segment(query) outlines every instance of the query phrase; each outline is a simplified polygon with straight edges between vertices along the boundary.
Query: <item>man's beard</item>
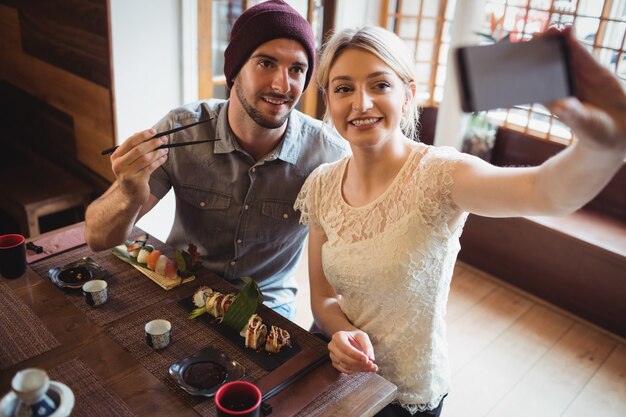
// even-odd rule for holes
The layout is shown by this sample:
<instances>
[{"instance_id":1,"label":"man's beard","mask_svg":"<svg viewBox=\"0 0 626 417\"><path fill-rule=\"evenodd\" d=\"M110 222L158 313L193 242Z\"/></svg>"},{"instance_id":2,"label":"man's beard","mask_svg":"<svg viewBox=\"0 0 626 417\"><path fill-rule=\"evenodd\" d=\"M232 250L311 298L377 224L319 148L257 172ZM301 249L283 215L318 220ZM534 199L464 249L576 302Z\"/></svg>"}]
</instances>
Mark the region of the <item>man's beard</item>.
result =
<instances>
[{"instance_id":1,"label":"man's beard","mask_svg":"<svg viewBox=\"0 0 626 417\"><path fill-rule=\"evenodd\" d=\"M260 126L269 129L276 129L282 127L289 116L292 109L291 109L282 117L276 121L267 119L254 107L247 101L243 93L239 80L235 78L234 89L239 101L246 112L251 119ZM284 95L274 95L275 98L283 100L291 98Z\"/></svg>"}]
</instances>

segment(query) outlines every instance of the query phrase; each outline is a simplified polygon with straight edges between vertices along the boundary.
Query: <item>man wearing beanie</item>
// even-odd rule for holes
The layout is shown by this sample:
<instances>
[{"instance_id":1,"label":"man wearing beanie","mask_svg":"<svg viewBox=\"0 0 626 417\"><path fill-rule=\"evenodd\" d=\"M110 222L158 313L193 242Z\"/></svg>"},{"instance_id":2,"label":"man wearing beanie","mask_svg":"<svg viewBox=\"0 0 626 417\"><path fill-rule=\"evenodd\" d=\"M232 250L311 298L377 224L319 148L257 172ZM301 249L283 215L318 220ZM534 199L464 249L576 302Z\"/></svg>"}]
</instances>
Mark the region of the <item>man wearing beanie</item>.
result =
<instances>
[{"instance_id":1,"label":"man wearing beanie","mask_svg":"<svg viewBox=\"0 0 626 417\"><path fill-rule=\"evenodd\" d=\"M176 248L185 249L190 242L198 247L204 266L236 285L241 284L240 277L249 276L259 283L266 305L290 319L294 318L297 286L293 275L301 254L307 231L293 207L300 188L311 171L321 164L337 160L348 152L344 141L328 129L322 131L320 122L293 109L312 78L315 52L315 38L307 21L284 1L270 0L246 10L234 23L225 56L224 71L230 91L230 100L211 99L189 104L173 110L151 129L140 132L127 139L111 156L112 168L117 180L105 194L90 205L86 213L85 237L92 250L104 250L121 243L128 238L136 221L153 207L173 187L176 199L175 221L166 243ZM215 141L192 146L155 150L161 144L208 139ZM162 138L149 139L156 133L200 121L206 122Z\"/></svg>"}]
</instances>

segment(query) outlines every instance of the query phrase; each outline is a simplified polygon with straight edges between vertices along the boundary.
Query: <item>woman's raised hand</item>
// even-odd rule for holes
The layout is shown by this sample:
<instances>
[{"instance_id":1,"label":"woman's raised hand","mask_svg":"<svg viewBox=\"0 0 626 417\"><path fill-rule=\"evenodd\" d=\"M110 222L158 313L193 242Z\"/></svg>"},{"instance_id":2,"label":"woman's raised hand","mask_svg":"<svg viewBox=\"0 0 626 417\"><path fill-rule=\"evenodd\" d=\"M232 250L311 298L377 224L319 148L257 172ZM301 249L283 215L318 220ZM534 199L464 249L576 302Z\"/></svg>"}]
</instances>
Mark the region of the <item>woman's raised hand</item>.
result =
<instances>
[{"instance_id":1,"label":"woman's raised hand","mask_svg":"<svg viewBox=\"0 0 626 417\"><path fill-rule=\"evenodd\" d=\"M552 27L545 32L548 36L560 33L565 37L569 50L572 70L576 91L576 98L571 97L548 104L547 106L563 123L567 124L584 144L591 147L626 152L626 92L615 75L608 69L599 63L585 47L576 38L572 26L560 30Z\"/></svg>"}]
</instances>

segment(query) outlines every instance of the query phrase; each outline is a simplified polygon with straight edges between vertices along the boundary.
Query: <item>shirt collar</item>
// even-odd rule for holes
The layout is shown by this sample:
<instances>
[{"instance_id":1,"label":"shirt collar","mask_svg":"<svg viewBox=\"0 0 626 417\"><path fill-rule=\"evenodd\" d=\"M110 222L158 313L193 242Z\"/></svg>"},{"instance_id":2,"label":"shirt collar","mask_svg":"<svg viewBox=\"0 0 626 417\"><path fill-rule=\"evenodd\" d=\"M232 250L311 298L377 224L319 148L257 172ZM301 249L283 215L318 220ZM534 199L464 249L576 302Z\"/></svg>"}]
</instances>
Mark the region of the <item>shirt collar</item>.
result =
<instances>
[{"instance_id":1,"label":"shirt collar","mask_svg":"<svg viewBox=\"0 0 626 417\"><path fill-rule=\"evenodd\" d=\"M301 142L300 138L301 132L301 120L299 116L298 111L294 109L290 114L284 136L273 153L278 158L295 165L297 161L300 150ZM215 142L214 151L215 154L229 153L238 150L242 151L228 122L228 111L229 101L226 101L218 116L216 128L216 139L219 139Z\"/></svg>"}]
</instances>

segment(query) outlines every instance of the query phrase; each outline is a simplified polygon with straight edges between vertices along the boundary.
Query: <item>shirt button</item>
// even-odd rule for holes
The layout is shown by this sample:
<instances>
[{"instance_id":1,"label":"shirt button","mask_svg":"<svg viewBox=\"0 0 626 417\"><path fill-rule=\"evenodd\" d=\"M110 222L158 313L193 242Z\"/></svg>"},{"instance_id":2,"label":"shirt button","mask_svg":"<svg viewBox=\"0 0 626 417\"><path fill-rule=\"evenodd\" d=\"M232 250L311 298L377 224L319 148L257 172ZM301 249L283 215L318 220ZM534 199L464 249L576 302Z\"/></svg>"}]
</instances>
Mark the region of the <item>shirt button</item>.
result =
<instances>
[{"instance_id":1,"label":"shirt button","mask_svg":"<svg viewBox=\"0 0 626 417\"><path fill-rule=\"evenodd\" d=\"M281 216L285 219L288 219L289 217L288 213L285 213Z\"/></svg>"},{"instance_id":2,"label":"shirt button","mask_svg":"<svg viewBox=\"0 0 626 417\"><path fill-rule=\"evenodd\" d=\"M242 240L241 239L237 239L237 243L240 244L242 243Z\"/></svg>"},{"instance_id":3,"label":"shirt button","mask_svg":"<svg viewBox=\"0 0 626 417\"><path fill-rule=\"evenodd\" d=\"M203 201L202 200L199 204L201 207L205 207L206 205L207 204Z\"/></svg>"},{"instance_id":4,"label":"shirt button","mask_svg":"<svg viewBox=\"0 0 626 417\"><path fill-rule=\"evenodd\" d=\"M256 172L256 168L254 167L252 168L251 169L251 170L253 173Z\"/></svg>"},{"instance_id":5,"label":"shirt button","mask_svg":"<svg viewBox=\"0 0 626 417\"><path fill-rule=\"evenodd\" d=\"M235 261L231 261L230 264L230 266L233 266L237 263Z\"/></svg>"},{"instance_id":6,"label":"shirt button","mask_svg":"<svg viewBox=\"0 0 626 417\"><path fill-rule=\"evenodd\" d=\"M244 210L248 210L249 209L249 205L245 205L244 208Z\"/></svg>"}]
</instances>

